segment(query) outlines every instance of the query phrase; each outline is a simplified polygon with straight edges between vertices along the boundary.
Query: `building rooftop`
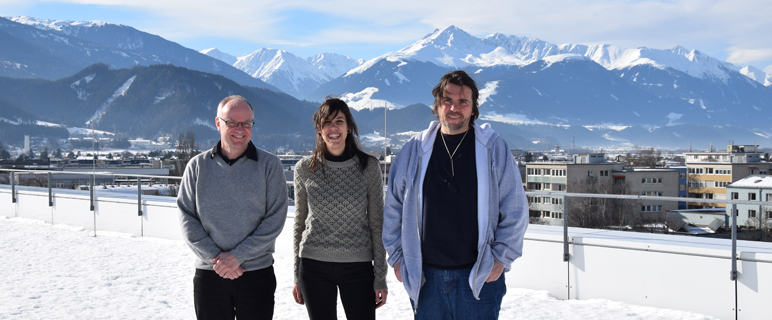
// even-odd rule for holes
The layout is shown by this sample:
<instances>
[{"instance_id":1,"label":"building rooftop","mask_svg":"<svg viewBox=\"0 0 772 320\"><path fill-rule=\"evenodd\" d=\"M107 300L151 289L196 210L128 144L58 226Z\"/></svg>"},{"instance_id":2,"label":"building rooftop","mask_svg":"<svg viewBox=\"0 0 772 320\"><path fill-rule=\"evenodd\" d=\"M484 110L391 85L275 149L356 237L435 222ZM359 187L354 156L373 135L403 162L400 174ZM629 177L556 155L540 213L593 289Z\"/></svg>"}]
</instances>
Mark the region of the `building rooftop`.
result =
<instances>
[{"instance_id":1,"label":"building rooftop","mask_svg":"<svg viewBox=\"0 0 772 320\"><path fill-rule=\"evenodd\" d=\"M749 188L772 188L772 176L768 175L752 175L747 177L746 177L734 182L726 187Z\"/></svg>"}]
</instances>

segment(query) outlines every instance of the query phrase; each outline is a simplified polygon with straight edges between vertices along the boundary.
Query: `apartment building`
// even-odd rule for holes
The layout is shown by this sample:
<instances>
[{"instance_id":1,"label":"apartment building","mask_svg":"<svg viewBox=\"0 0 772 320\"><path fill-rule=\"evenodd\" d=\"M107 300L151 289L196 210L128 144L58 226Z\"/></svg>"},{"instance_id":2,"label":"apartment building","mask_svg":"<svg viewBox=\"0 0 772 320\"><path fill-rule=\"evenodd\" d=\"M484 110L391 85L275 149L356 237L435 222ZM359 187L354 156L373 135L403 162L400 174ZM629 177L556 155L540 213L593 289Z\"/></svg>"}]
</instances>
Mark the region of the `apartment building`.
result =
<instances>
[{"instance_id":1,"label":"apartment building","mask_svg":"<svg viewBox=\"0 0 772 320\"><path fill-rule=\"evenodd\" d=\"M751 175L730 184L726 187L726 193L731 200L763 201L772 202L772 176L766 175ZM737 210L737 226L758 227L760 222L765 223L772 222L772 206L764 205L754 205L740 204L736 206ZM727 217L731 217L731 205L725 209ZM731 220L727 220L725 225L731 226Z\"/></svg>"},{"instance_id":2,"label":"apartment building","mask_svg":"<svg viewBox=\"0 0 772 320\"><path fill-rule=\"evenodd\" d=\"M685 189L685 169L658 168L654 169L624 168L623 163L606 161L602 153L575 154L566 161L535 161L526 163L526 190L531 191L541 190L546 191L581 193L587 192L588 181L592 180L597 181L602 193L611 193L650 196L656 196L679 197L679 189ZM564 201L562 197L548 196L529 196L530 216L541 218L553 224L561 224ZM670 210L678 209L678 202L668 201L643 200L638 202L636 210L645 215L650 214L664 213Z\"/></svg>"},{"instance_id":3,"label":"apartment building","mask_svg":"<svg viewBox=\"0 0 772 320\"><path fill-rule=\"evenodd\" d=\"M754 145L728 145L726 151L708 152L684 152L688 176L688 197L693 198L726 200L727 196L726 187L732 183L750 175L767 175L770 171L770 163L761 160L762 152L758 152L758 147ZM692 209L716 207L724 208L726 204L688 203L688 208Z\"/></svg>"}]
</instances>

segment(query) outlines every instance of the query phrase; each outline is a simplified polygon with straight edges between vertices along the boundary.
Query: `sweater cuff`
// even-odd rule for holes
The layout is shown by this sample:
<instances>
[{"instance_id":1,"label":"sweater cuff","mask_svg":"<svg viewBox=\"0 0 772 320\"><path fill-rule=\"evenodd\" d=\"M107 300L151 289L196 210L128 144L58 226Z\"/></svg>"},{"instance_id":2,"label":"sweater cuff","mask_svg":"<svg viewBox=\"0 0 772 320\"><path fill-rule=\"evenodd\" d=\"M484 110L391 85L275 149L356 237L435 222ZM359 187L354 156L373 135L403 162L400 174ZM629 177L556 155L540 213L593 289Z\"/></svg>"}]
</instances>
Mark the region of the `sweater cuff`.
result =
<instances>
[{"instance_id":1,"label":"sweater cuff","mask_svg":"<svg viewBox=\"0 0 772 320\"><path fill-rule=\"evenodd\" d=\"M373 285L374 290L388 290L386 279L375 279Z\"/></svg>"}]
</instances>

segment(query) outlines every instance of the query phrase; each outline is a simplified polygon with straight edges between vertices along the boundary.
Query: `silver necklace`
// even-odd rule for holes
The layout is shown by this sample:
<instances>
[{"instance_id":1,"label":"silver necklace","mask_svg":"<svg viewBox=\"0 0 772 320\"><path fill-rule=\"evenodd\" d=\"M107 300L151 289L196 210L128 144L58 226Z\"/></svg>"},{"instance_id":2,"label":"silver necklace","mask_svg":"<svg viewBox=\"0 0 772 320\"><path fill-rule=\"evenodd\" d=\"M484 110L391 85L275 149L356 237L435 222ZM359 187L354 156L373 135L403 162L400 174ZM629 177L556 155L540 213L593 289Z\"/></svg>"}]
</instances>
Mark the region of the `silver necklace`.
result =
<instances>
[{"instance_id":1,"label":"silver necklace","mask_svg":"<svg viewBox=\"0 0 772 320\"><path fill-rule=\"evenodd\" d=\"M445 147L446 151L450 157L451 164L452 170L452 177L453 179L455 175L454 170L454 164L453 157L465 138L468 132L469 132L469 128L467 130L459 143L456 147L452 154L450 152L445 141L444 136L441 131L439 132L441 136L443 143Z\"/></svg>"}]
</instances>

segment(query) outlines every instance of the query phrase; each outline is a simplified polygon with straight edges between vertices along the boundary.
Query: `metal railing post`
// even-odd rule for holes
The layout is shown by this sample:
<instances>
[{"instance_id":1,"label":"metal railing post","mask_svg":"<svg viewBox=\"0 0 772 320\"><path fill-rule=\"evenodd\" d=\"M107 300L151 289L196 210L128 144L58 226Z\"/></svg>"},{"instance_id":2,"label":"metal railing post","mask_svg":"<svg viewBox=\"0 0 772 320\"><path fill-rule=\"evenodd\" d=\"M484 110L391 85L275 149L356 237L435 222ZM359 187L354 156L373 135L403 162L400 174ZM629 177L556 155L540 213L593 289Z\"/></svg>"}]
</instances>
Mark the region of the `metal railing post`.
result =
<instances>
[{"instance_id":1,"label":"metal railing post","mask_svg":"<svg viewBox=\"0 0 772 320\"><path fill-rule=\"evenodd\" d=\"M11 195L12 197L12 203L16 203L17 202L15 188L15 172L11 171L10 178L12 189Z\"/></svg>"},{"instance_id":2,"label":"metal railing post","mask_svg":"<svg viewBox=\"0 0 772 320\"><path fill-rule=\"evenodd\" d=\"M563 211L562 215L563 221L563 261L568 262L570 258L569 250L568 235L568 230L567 207L567 197L563 195L562 199L563 203ZM570 278L570 264L566 263L567 271L567 281L566 286L567 294L566 299L570 300L571 285Z\"/></svg>"},{"instance_id":3,"label":"metal railing post","mask_svg":"<svg viewBox=\"0 0 772 320\"><path fill-rule=\"evenodd\" d=\"M141 188L141 177L137 177L138 189L137 188L138 207L138 216L142 216L143 214L141 204L142 193Z\"/></svg>"},{"instance_id":4,"label":"metal railing post","mask_svg":"<svg viewBox=\"0 0 772 320\"><path fill-rule=\"evenodd\" d=\"M731 212L732 214L731 251L731 268L730 281L737 281L737 257L736 253L737 227L737 205L732 203L732 208Z\"/></svg>"},{"instance_id":5,"label":"metal railing post","mask_svg":"<svg viewBox=\"0 0 772 320\"><path fill-rule=\"evenodd\" d=\"M93 225L94 235L92 236L96 237L97 235L96 215L95 206L95 174L91 174L90 185L90 210L92 211L93 215Z\"/></svg>"},{"instance_id":6,"label":"metal railing post","mask_svg":"<svg viewBox=\"0 0 772 320\"><path fill-rule=\"evenodd\" d=\"M570 257L569 253L568 232L567 208L567 204L566 200L567 200L565 196L562 197L563 203L563 214L562 212L563 218L563 261L568 263Z\"/></svg>"},{"instance_id":7,"label":"metal railing post","mask_svg":"<svg viewBox=\"0 0 772 320\"><path fill-rule=\"evenodd\" d=\"M95 175L91 174L91 179L89 179L90 199L90 211L95 211L94 201Z\"/></svg>"},{"instance_id":8,"label":"metal railing post","mask_svg":"<svg viewBox=\"0 0 772 320\"><path fill-rule=\"evenodd\" d=\"M49 203L49 207L51 207L53 206L52 193L52 189L51 182L52 176L51 172L48 172L47 177L48 175L48 191Z\"/></svg>"}]
</instances>

